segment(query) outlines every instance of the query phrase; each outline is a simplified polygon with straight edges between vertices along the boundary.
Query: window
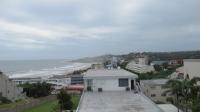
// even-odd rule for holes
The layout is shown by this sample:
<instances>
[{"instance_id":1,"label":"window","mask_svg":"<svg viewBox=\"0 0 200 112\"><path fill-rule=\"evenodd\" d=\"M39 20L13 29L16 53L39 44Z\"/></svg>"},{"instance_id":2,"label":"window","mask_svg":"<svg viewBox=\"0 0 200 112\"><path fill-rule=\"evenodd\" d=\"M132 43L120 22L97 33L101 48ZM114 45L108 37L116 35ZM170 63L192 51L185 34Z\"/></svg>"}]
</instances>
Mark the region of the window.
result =
<instances>
[{"instance_id":1,"label":"window","mask_svg":"<svg viewBox=\"0 0 200 112\"><path fill-rule=\"evenodd\" d=\"M119 79L119 87L128 87L128 79Z\"/></svg>"},{"instance_id":2,"label":"window","mask_svg":"<svg viewBox=\"0 0 200 112\"><path fill-rule=\"evenodd\" d=\"M92 86L93 80L92 79L88 79L87 81L87 85L90 86Z\"/></svg>"},{"instance_id":3,"label":"window","mask_svg":"<svg viewBox=\"0 0 200 112\"><path fill-rule=\"evenodd\" d=\"M151 97L156 97L156 94L151 94Z\"/></svg>"},{"instance_id":4,"label":"window","mask_svg":"<svg viewBox=\"0 0 200 112\"><path fill-rule=\"evenodd\" d=\"M163 93L163 94L160 95L163 96L165 97L166 95L166 93Z\"/></svg>"}]
</instances>

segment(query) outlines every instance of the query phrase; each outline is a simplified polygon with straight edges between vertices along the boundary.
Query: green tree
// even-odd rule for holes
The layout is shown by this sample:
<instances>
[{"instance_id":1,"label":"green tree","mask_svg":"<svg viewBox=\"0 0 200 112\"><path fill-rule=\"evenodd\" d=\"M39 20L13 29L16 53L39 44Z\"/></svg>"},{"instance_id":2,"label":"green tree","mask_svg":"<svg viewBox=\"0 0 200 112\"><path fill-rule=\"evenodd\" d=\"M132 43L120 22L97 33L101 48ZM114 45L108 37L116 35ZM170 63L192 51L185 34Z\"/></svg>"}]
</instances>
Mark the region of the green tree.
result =
<instances>
[{"instance_id":1,"label":"green tree","mask_svg":"<svg viewBox=\"0 0 200 112\"><path fill-rule=\"evenodd\" d=\"M198 106L200 103L200 85L196 84L200 81L200 78L194 77L193 79L189 80L190 79L180 80L169 80L167 83L167 87L170 88L168 91L165 92L170 92L175 95L176 100L174 102L176 103L174 104L178 106L179 107L177 108L182 107L183 110L187 112L188 112L189 109L193 111L194 112L199 112L199 106Z\"/></svg>"},{"instance_id":2,"label":"green tree","mask_svg":"<svg viewBox=\"0 0 200 112\"><path fill-rule=\"evenodd\" d=\"M61 110L71 110L73 106L73 102L71 101L71 97L66 91L62 89L58 95L57 94L57 98L59 102Z\"/></svg>"},{"instance_id":3,"label":"green tree","mask_svg":"<svg viewBox=\"0 0 200 112\"><path fill-rule=\"evenodd\" d=\"M47 83L43 82L44 83L37 83L31 84L29 83L21 84L20 87L23 87L23 92L26 93L27 96L30 97L34 97L35 98L47 96L51 94L51 89L52 91L51 86L51 85Z\"/></svg>"},{"instance_id":4,"label":"green tree","mask_svg":"<svg viewBox=\"0 0 200 112\"><path fill-rule=\"evenodd\" d=\"M170 88L167 92L166 90L166 94L168 92L172 93L175 97L175 101L174 102L178 107L178 112L179 112L179 107L180 99L182 96L182 81L176 80L169 80L166 85L168 85L165 87Z\"/></svg>"},{"instance_id":5,"label":"green tree","mask_svg":"<svg viewBox=\"0 0 200 112\"><path fill-rule=\"evenodd\" d=\"M155 71L159 71L157 72L162 71L162 67L159 65L154 65L154 67Z\"/></svg>"}]
</instances>

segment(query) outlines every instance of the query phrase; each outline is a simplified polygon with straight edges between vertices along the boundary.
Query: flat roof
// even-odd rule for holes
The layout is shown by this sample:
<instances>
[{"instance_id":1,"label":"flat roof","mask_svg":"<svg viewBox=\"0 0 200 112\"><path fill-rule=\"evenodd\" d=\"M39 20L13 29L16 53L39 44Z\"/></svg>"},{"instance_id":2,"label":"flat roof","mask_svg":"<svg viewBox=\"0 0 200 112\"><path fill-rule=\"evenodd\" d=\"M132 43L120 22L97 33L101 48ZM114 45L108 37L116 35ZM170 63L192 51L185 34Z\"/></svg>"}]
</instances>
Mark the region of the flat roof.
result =
<instances>
[{"instance_id":1,"label":"flat roof","mask_svg":"<svg viewBox=\"0 0 200 112\"><path fill-rule=\"evenodd\" d=\"M200 59L184 59L184 62L200 62Z\"/></svg>"},{"instance_id":2,"label":"flat roof","mask_svg":"<svg viewBox=\"0 0 200 112\"><path fill-rule=\"evenodd\" d=\"M171 104L160 104L157 106L163 110L163 112L177 112L178 111L177 107ZM181 110L178 112L183 112Z\"/></svg>"},{"instance_id":3,"label":"flat roof","mask_svg":"<svg viewBox=\"0 0 200 112\"><path fill-rule=\"evenodd\" d=\"M161 109L150 100L148 98L141 94L135 94L132 92L120 91L122 92L114 92L110 91L112 92L104 92L100 93L96 92L85 92L83 96L82 100L80 103L78 112L163 112Z\"/></svg>"},{"instance_id":4,"label":"flat roof","mask_svg":"<svg viewBox=\"0 0 200 112\"><path fill-rule=\"evenodd\" d=\"M169 79L153 79L151 80L141 80L141 83L149 85L164 85L168 82L166 81L169 81Z\"/></svg>"},{"instance_id":5,"label":"flat roof","mask_svg":"<svg viewBox=\"0 0 200 112\"><path fill-rule=\"evenodd\" d=\"M95 78L106 77L104 78L111 77L126 77L137 78L139 77L135 74L122 69L110 69L112 70L104 69L91 69L93 70L89 70L88 73L87 71L84 77L85 78Z\"/></svg>"}]
</instances>

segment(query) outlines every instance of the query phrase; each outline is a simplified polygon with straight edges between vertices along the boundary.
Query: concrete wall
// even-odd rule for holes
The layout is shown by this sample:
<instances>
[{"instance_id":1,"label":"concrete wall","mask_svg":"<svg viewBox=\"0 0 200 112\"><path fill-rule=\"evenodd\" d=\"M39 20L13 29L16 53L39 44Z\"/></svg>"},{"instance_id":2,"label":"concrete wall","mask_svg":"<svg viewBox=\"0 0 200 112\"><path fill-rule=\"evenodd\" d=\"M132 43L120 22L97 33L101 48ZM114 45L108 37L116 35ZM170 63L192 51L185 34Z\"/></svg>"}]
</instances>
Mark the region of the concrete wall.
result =
<instances>
[{"instance_id":1,"label":"concrete wall","mask_svg":"<svg viewBox=\"0 0 200 112\"><path fill-rule=\"evenodd\" d=\"M115 78L117 79L113 78L115 79L93 79L93 83L92 88L93 91L98 91L98 88L102 88L104 92L105 91L125 91L127 87L119 87L119 79ZM84 82L85 86L85 90L87 90L87 78ZM128 83L128 87L131 88L131 79L129 79Z\"/></svg>"},{"instance_id":2,"label":"concrete wall","mask_svg":"<svg viewBox=\"0 0 200 112\"><path fill-rule=\"evenodd\" d=\"M171 102L167 102L167 98L170 97L174 97L169 93L167 93L166 96L163 96L163 92L164 93L169 89L164 88L160 85L153 85L155 86L151 85L143 85L143 87L142 88L145 95L155 102L158 102L169 103ZM154 95L156 96L151 96Z\"/></svg>"},{"instance_id":3,"label":"concrete wall","mask_svg":"<svg viewBox=\"0 0 200 112\"><path fill-rule=\"evenodd\" d=\"M196 62L190 61L192 62L188 61L184 61L184 72L185 78L188 73L190 79L192 79L194 77L200 77L200 61Z\"/></svg>"},{"instance_id":4,"label":"concrete wall","mask_svg":"<svg viewBox=\"0 0 200 112\"><path fill-rule=\"evenodd\" d=\"M13 101L20 98L23 98L24 95L22 93L23 89L16 86L16 84L8 79L8 77L2 74L0 74L0 92L2 95L3 96L8 98L9 99Z\"/></svg>"}]
</instances>

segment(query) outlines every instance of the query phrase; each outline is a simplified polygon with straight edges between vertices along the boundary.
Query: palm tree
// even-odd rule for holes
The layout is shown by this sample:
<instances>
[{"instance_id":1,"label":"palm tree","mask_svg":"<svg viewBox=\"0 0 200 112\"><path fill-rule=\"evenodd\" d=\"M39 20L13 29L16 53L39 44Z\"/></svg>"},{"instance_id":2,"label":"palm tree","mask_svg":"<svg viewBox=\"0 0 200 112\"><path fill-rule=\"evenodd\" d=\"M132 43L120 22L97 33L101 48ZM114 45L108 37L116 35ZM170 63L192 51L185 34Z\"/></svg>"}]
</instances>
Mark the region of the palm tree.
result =
<instances>
[{"instance_id":1,"label":"palm tree","mask_svg":"<svg viewBox=\"0 0 200 112\"><path fill-rule=\"evenodd\" d=\"M189 107L193 110L197 110L198 106L195 105L200 104L200 85L196 84L200 81L200 78L196 77L192 78L194 79L188 80L190 79L180 80L169 80L166 85L168 85L165 87L169 88L169 90L165 92L170 92L175 95L176 100L175 101L178 108L178 112L179 112L179 110L180 106L184 107L186 111L187 112ZM195 111L193 112L197 112L199 111Z\"/></svg>"},{"instance_id":2,"label":"palm tree","mask_svg":"<svg viewBox=\"0 0 200 112\"><path fill-rule=\"evenodd\" d=\"M179 112L179 107L180 97L182 97L182 81L178 80L170 80L166 83L166 87L169 88L171 88L164 93L170 93L174 95L175 95L175 102L174 100L175 103L178 107L178 112Z\"/></svg>"},{"instance_id":3,"label":"palm tree","mask_svg":"<svg viewBox=\"0 0 200 112\"><path fill-rule=\"evenodd\" d=\"M199 112L200 110L200 85L197 83L200 82L200 78L198 77L194 77L194 78L190 80L189 87L190 95L189 93L190 106L193 112Z\"/></svg>"}]
</instances>

